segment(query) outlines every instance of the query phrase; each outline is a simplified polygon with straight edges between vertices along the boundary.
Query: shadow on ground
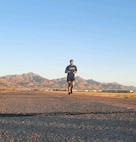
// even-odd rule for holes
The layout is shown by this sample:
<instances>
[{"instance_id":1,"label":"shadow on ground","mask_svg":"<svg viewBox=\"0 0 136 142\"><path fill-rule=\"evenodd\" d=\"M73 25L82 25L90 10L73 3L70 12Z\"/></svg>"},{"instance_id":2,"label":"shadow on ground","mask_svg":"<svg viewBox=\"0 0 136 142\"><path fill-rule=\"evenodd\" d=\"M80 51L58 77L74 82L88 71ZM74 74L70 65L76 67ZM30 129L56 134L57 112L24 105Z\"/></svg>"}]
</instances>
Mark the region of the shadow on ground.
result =
<instances>
[{"instance_id":1,"label":"shadow on ground","mask_svg":"<svg viewBox=\"0 0 136 142\"><path fill-rule=\"evenodd\" d=\"M132 113L136 113L136 111L130 110L126 111L113 111L109 112L111 111L107 112L109 111L105 112L57 112L43 113L2 113L1 112L0 117L23 117L38 116L66 116L70 115L68 116L72 115L70 116L74 115L72 116L76 115L74 116L78 115L76 116L80 115L84 115L95 114L95 115L100 114L104 115L108 114L106 115L113 114L124 114L128 113L126 114Z\"/></svg>"}]
</instances>

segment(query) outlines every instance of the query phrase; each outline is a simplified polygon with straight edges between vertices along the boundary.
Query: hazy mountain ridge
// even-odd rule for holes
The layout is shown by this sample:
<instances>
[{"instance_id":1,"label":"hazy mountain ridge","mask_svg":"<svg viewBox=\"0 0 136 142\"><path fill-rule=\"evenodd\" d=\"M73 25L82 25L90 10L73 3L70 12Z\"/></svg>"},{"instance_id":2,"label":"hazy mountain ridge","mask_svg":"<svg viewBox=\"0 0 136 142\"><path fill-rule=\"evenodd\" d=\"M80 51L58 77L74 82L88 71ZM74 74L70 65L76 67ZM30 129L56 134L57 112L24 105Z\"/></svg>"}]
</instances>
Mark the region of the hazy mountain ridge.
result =
<instances>
[{"instance_id":1,"label":"hazy mountain ridge","mask_svg":"<svg viewBox=\"0 0 136 142\"><path fill-rule=\"evenodd\" d=\"M66 77L57 79L50 80L42 77L42 76L39 75L34 73L25 73L27 74L15 75L9 75L1 77L0 78L0 88L37 88L42 89L40 88L60 89L65 89L67 88ZM86 80L78 76L76 78L76 82L75 89L82 90L113 90L117 89L124 90L136 90L136 87L132 86L127 86L121 85L117 83L113 82L114 83L104 83L98 82L94 80L90 79Z\"/></svg>"}]
</instances>

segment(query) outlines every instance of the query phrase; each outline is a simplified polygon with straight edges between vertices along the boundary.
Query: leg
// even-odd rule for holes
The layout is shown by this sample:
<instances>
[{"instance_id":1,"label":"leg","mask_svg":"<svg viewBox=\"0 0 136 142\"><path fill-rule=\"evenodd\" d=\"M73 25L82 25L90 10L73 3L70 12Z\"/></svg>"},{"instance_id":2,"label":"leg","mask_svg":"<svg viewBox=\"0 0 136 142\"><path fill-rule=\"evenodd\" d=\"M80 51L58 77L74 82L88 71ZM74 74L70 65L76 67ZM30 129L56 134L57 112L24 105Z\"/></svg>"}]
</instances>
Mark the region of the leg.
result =
<instances>
[{"instance_id":1,"label":"leg","mask_svg":"<svg viewBox=\"0 0 136 142\"><path fill-rule=\"evenodd\" d=\"M74 88L75 82L73 80L71 83L71 94L73 89Z\"/></svg>"},{"instance_id":2,"label":"leg","mask_svg":"<svg viewBox=\"0 0 136 142\"><path fill-rule=\"evenodd\" d=\"M68 81L68 93L70 96L71 85L71 81Z\"/></svg>"}]
</instances>

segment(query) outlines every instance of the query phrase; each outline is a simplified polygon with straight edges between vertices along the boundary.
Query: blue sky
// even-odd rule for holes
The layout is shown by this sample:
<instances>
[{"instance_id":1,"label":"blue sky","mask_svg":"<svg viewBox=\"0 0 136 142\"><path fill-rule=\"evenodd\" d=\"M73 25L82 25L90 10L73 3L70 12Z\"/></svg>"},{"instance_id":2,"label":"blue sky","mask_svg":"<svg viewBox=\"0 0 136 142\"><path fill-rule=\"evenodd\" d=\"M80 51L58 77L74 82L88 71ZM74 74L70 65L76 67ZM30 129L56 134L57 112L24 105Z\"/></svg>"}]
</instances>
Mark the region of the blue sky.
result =
<instances>
[{"instance_id":1,"label":"blue sky","mask_svg":"<svg viewBox=\"0 0 136 142\"><path fill-rule=\"evenodd\" d=\"M46 78L52 79L66 76L64 73L65 68L69 63L69 59L74 59L78 69L78 75L86 79L93 79L102 82L117 82L126 85L132 85L136 86L136 67L135 63L136 59L136 0L61 0L25 0L21 1L17 0L5 0L0 2L0 63L1 65L0 76L11 74L18 74L32 72L39 74Z\"/></svg>"}]
</instances>

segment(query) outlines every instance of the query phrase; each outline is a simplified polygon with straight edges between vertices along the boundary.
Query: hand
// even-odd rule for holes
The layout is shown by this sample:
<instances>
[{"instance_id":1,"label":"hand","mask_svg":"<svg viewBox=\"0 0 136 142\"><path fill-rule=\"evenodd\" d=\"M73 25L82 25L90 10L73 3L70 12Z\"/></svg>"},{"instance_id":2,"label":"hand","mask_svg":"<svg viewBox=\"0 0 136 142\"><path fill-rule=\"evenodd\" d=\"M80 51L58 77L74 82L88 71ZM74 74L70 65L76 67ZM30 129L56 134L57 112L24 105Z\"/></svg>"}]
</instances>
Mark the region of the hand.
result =
<instances>
[{"instance_id":1,"label":"hand","mask_svg":"<svg viewBox=\"0 0 136 142\"><path fill-rule=\"evenodd\" d=\"M73 72L74 76L76 73L77 72Z\"/></svg>"}]
</instances>

